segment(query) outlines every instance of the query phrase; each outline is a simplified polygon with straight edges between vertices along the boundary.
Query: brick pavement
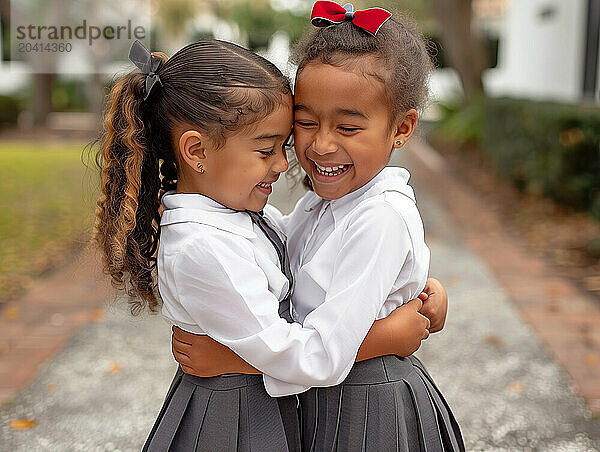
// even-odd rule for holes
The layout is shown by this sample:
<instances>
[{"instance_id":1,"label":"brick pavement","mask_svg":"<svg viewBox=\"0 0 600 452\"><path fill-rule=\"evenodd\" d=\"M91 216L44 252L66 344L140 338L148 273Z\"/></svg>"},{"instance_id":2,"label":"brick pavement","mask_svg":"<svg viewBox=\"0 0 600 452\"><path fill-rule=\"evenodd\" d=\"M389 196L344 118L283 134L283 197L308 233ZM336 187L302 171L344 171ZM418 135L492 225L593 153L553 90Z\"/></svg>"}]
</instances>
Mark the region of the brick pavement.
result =
<instances>
[{"instance_id":1,"label":"brick pavement","mask_svg":"<svg viewBox=\"0 0 600 452\"><path fill-rule=\"evenodd\" d=\"M542 259L530 253L527 242L503 226L503 219L485 204L483 199L445 165L443 158L425 142L412 139L406 153L410 162L408 166L414 177L424 183L457 222L468 246L484 260L499 281L505 288L524 319L532 325L555 359L565 368L572 380L574 388L586 401L594 416L600 416L600 307L591 297L566 278L556 276L553 268Z\"/></svg>"},{"instance_id":2,"label":"brick pavement","mask_svg":"<svg viewBox=\"0 0 600 452\"><path fill-rule=\"evenodd\" d=\"M524 319L531 324L557 361L564 366L572 379L575 388L586 400L592 412L600 416L600 309L587 295L568 280L554 276L552 268L539 258L528 253L527 243L504 228L500 217L486 206L483 200L445 166L443 158L425 143L413 139L406 151L410 169L416 179L422 180L448 210L460 227L466 242L488 265L508 291ZM91 322L102 320L102 305L113 293L102 275L93 253L88 250L81 254L72 264L48 277L39 280L31 291L9 309L0 312L0 404L10 401L36 376L40 366L57 353L81 327Z\"/></svg>"},{"instance_id":3,"label":"brick pavement","mask_svg":"<svg viewBox=\"0 0 600 452\"><path fill-rule=\"evenodd\" d=\"M36 377L40 367L62 349L79 329L88 323L102 320L104 312L101 308L112 293L106 281L102 276L94 253L88 249L84 251L69 265L44 278L39 279L25 296L5 307L0 313L0 405L10 402Z\"/></svg>"}]
</instances>

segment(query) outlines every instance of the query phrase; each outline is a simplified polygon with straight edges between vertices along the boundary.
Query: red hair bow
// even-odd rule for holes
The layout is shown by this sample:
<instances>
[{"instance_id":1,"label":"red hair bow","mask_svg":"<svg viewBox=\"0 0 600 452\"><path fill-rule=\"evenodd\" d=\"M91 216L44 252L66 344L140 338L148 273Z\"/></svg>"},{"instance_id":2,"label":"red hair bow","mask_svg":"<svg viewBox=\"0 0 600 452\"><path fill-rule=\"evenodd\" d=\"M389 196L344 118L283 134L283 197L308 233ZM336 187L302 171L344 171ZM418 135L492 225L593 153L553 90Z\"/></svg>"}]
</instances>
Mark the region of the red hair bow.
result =
<instances>
[{"instance_id":1,"label":"red hair bow","mask_svg":"<svg viewBox=\"0 0 600 452\"><path fill-rule=\"evenodd\" d=\"M355 25L373 35L374 37L379 29L392 15L389 11L381 8L371 8L364 10L354 11L354 7L349 3L343 6L343 7L332 1L320 0L314 4L311 15L311 22L314 26L321 27L327 26L349 20Z\"/></svg>"}]
</instances>

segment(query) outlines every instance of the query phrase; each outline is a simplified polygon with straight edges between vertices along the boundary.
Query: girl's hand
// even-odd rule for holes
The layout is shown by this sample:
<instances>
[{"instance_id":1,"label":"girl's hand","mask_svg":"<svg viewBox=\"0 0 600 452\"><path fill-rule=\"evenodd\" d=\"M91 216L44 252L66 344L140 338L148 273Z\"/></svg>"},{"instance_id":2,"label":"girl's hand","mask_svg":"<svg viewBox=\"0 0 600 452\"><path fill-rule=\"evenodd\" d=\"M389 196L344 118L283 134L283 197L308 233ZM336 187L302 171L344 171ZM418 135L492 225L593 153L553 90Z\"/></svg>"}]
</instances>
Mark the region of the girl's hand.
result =
<instances>
[{"instance_id":1,"label":"girl's hand","mask_svg":"<svg viewBox=\"0 0 600 452\"><path fill-rule=\"evenodd\" d=\"M359 350L356 361L392 354L400 356L410 356L421 346L421 341L427 339L430 333L440 331L444 326L447 310L447 294L440 282L433 278L429 278L423 292L419 297L396 309L387 318L375 321ZM206 336L186 332L173 326L172 347L173 354L185 373L202 377L208 377L230 373L260 374L261 373L228 348Z\"/></svg>"},{"instance_id":2,"label":"girl's hand","mask_svg":"<svg viewBox=\"0 0 600 452\"><path fill-rule=\"evenodd\" d=\"M446 318L448 306L448 299L446 291L440 282L434 278L428 278L424 291L427 295L427 299L423 301L423 305L419 312L430 320L431 324L429 329L430 333L434 333L443 329Z\"/></svg>"},{"instance_id":3,"label":"girl's hand","mask_svg":"<svg viewBox=\"0 0 600 452\"><path fill-rule=\"evenodd\" d=\"M420 347L421 341L429 337L430 320L419 312L423 305L422 299L416 298L394 310L389 316L374 323L359 350L356 361L360 361L380 356L393 354L404 357L411 355Z\"/></svg>"},{"instance_id":4,"label":"girl's hand","mask_svg":"<svg viewBox=\"0 0 600 452\"><path fill-rule=\"evenodd\" d=\"M227 347L215 341L207 335L200 335L191 333L184 331L173 325L172 346L172 352L175 359L181 366L185 373L202 377L210 377L230 373L259 374L261 373L245 361Z\"/></svg>"}]
</instances>

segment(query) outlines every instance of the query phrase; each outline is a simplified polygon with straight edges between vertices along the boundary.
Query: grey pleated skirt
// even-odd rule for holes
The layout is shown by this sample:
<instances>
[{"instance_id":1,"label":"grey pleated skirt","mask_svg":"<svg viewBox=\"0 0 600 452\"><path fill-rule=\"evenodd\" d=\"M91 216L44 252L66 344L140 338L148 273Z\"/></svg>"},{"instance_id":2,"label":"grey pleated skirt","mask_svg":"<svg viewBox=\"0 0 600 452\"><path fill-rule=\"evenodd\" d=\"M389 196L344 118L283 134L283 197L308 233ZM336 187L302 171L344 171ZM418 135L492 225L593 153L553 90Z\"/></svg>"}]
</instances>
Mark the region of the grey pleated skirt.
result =
<instances>
[{"instance_id":1,"label":"grey pleated skirt","mask_svg":"<svg viewBox=\"0 0 600 452\"><path fill-rule=\"evenodd\" d=\"M179 367L157 418L142 451L162 452L173 451L236 451L240 452L253 451L294 452L300 450L300 429L297 408L297 400L296 396L273 398L268 395L263 384L262 375L248 375L236 374L206 378L197 377L184 373Z\"/></svg>"},{"instance_id":2,"label":"grey pleated skirt","mask_svg":"<svg viewBox=\"0 0 600 452\"><path fill-rule=\"evenodd\" d=\"M302 448L305 452L338 451L342 452L363 451L384 452L397 451L465 451L464 445L459 427L449 407L422 363L414 356L403 358L395 356L386 356L356 363L344 382L337 386L312 389L300 395Z\"/></svg>"}]
</instances>

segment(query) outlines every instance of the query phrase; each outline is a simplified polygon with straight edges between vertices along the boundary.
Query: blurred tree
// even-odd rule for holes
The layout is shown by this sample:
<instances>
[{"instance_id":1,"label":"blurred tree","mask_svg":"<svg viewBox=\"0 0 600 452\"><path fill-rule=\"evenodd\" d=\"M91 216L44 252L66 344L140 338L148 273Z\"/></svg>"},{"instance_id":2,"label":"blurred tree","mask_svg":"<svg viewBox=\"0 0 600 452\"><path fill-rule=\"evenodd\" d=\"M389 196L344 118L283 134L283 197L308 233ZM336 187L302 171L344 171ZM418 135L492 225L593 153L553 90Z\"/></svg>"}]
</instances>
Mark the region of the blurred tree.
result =
<instances>
[{"instance_id":1,"label":"blurred tree","mask_svg":"<svg viewBox=\"0 0 600 452\"><path fill-rule=\"evenodd\" d=\"M485 51L481 39L472 29L472 0L428 0L432 2L434 16L437 20L439 32L448 61L458 73L461 79L466 99L471 100L484 91L481 77L483 70L487 67Z\"/></svg>"},{"instance_id":2,"label":"blurred tree","mask_svg":"<svg viewBox=\"0 0 600 452\"><path fill-rule=\"evenodd\" d=\"M358 0L353 3L356 9L364 9L372 7L381 7L388 10L393 13L401 13L405 14L418 22L421 30L426 35L430 35L435 34L436 28L436 23L432 11L431 0L367 0Z\"/></svg>"},{"instance_id":3,"label":"blurred tree","mask_svg":"<svg viewBox=\"0 0 600 452\"><path fill-rule=\"evenodd\" d=\"M310 24L308 18L310 13L298 12L287 9L275 9L269 0L237 0L239 1L222 2L212 1L214 13L221 18L235 22L247 35L249 48L253 50L267 47L270 38L275 32L280 30L284 31L289 35L292 42L298 40ZM307 5L307 12L311 7Z\"/></svg>"},{"instance_id":4,"label":"blurred tree","mask_svg":"<svg viewBox=\"0 0 600 452\"><path fill-rule=\"evenodd\" d=\"M2 58L5 60L10 53L9 40L10 36L9 31L10 5L10 0L0 0L0 23L1 33L0 38L2 42L2 46L0 50L2 53Z\"/></svg>"},{"instance_id":5,"label":"blurred tree","mask_svg":"<svg viewBox=\"0 0 600 452\"><path fill-rule=\"evenodd\" d=\"M36 73L34 76L34 94L33 101L31 105L31 109L33 116L33 121L36 126L45 126L47 117L52 110L52 85L56 75L52 73Z\"/></svg>"},{"instance_id":6,"label":"blurred tree","mask_svg":"<svg viewBox=\"0 0 600 452\"><path fill-rule=\"evenodd\" d=\"M156 18L157 22L158 31L157 35L159 43L155 48L162 48L169 56L181 47L185 43L187 43L186 28L189 21L194 19L198 10L197 2L193 0L157 0L152 3L153 9L153 18Z\"/></svg>"},{"instance_id":7,"label":"blurred tree","mask_svg":"<svg viewBox=\"0 0 600 452\"><path fill-rule=\"evenodd\" d=\"M472 29L472 0L356 0L354 4L357 9L379 6L388 9L393 12L402 12L416 20L425 35L440 41L442 56L433 51L439 65L442 59L455 69L458 73L462 83L466 98L471 99L483 91L481 76L482 72L487 66L487 55L482 41L477 32Z\"/></svg>"}]
</instances>

